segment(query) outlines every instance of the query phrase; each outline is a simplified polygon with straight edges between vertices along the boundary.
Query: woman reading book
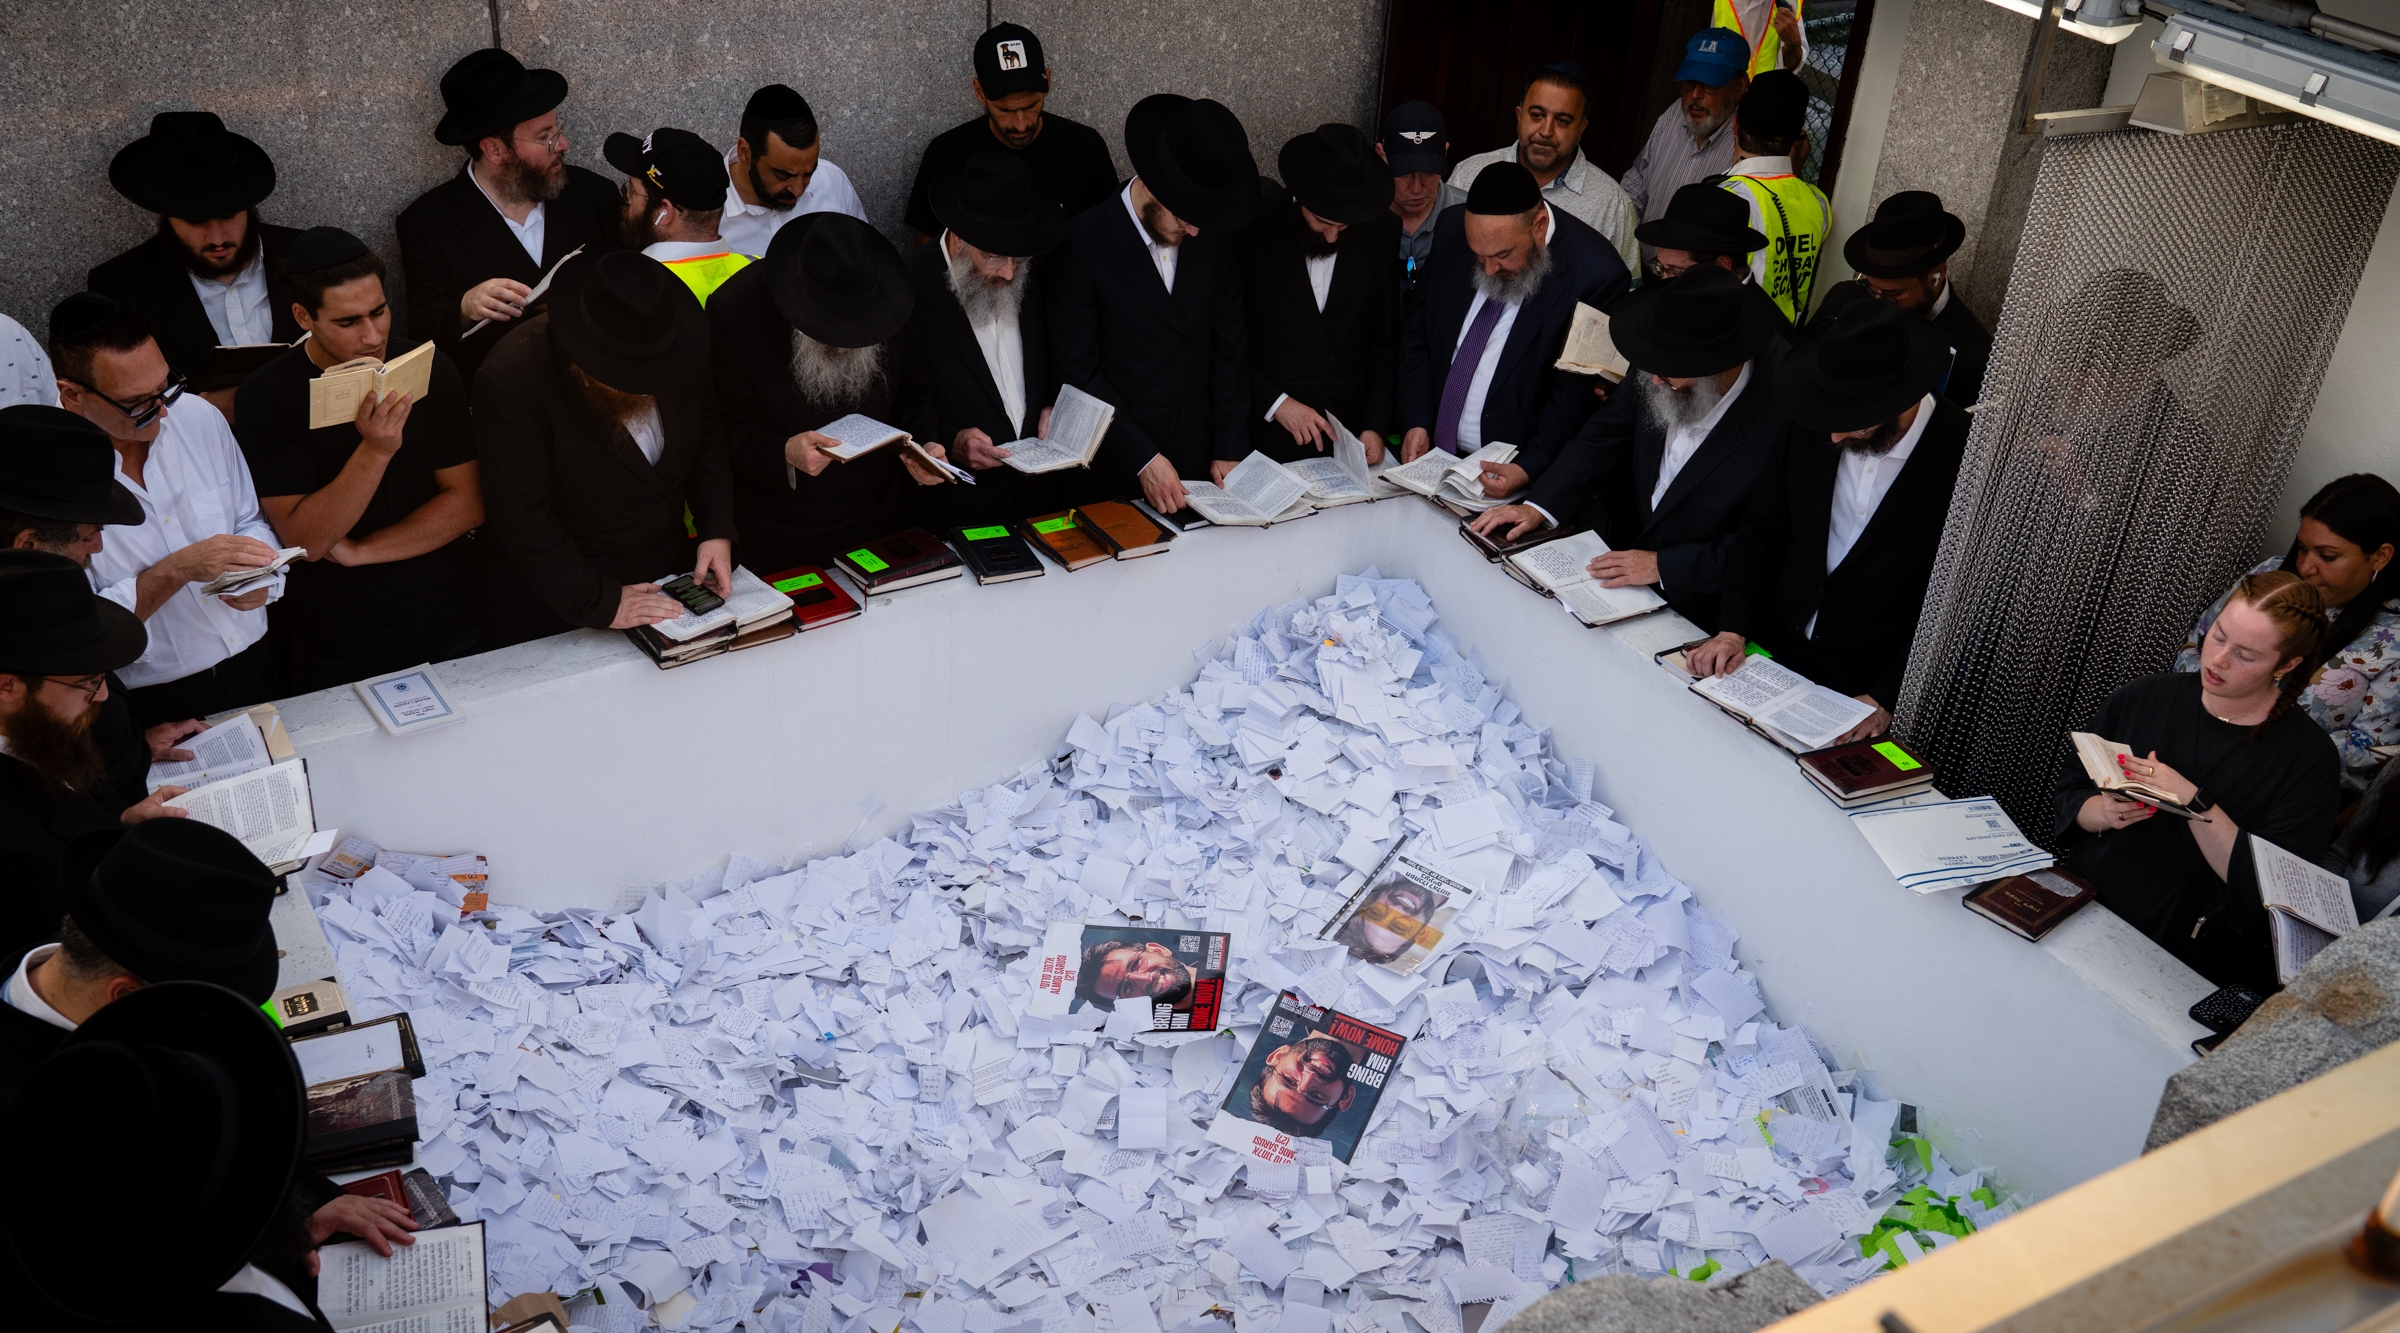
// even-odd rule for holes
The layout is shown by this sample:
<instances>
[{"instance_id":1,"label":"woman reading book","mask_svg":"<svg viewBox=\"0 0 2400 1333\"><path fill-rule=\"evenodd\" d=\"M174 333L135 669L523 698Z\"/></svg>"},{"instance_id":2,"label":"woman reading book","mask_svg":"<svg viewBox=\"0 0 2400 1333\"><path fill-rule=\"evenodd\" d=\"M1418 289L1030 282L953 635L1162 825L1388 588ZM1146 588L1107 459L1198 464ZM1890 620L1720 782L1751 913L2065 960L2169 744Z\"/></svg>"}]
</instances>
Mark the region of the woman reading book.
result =
<instances>
[{"instance_id":1,"label":"woman reading book","mask_svg":"<svg viewBox=\"0 0 2400 1333\"><path fill-rule=\"evenodd\" d=\"M2362 473L2340 477L2320 489L2304 506L2291 550L2258 566L2254 573L2280 569L2294 573L2318 588L2333 624L2319 651L2304 666L2296 705L2334 740L2342 759L2345 802L2364 793L2383 761L2371 748L2400 742L2400 595L2400 490L2378 475ZM2200 671L2203 644L2226 602L2221 597L2200 619L2174 665L2178 672Z\"/></svg>"},{"instance_id":2,"label":"woman reading book","mask_svg":"<svg viewBox=\"0 0 2400 1333\"><path fill-rule=\"evenodd\" d=\"M2333 835L2340 782L2335 746L2295 703L2326 632L2323 602L2315 587L2293 573L2274 571L2247 575L2232 591L2201 647L2199 672L2154 675L2130 681L2103 702L2086 729L2133 751L2118 760L2128 778L2175 799L2192 816L2160 818L2157 806L2099 790L2078 760L2070 757L2058 783L2055 835L2066 854L2060 864L2096 885L2100 902L2215 984L2245 984L2263 993L2278 989L2266 919L2247 838L2258 837L2312 862L2324 853Z\"/></svg>"}]
</instances>

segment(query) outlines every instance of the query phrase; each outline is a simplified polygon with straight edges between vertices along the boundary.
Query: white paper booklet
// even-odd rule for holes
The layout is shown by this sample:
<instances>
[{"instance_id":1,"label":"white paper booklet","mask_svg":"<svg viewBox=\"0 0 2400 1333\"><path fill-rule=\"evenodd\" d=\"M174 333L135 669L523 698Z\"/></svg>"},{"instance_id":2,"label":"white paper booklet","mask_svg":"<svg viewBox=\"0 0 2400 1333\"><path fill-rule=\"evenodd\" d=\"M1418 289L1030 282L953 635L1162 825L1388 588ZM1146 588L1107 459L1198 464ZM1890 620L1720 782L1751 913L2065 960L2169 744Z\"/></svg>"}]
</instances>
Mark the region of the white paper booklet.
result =
<instances>
[{"instance_id":1,"label":"white paper booklet","mask_svg":"<svg viewBox=\"0 0 2400 1333\"><path fill-rule=\"evenodd\" d=\"M1798 754L1826 747L1873 714L1874 706L1822 686L1762 655L1748 655L1741 667L1727 676L1696 679L1690 688L1735 715L1758 725L1780 744Z\"/></svg>"},{"instance_id":2,"label":"white paper booklet","mask_svg":"<svg viewBox=\"0 0 2400 1333\"><path fill-rule=\"evenodd\" d=\"M1481 485L1481 463L1512 463L1518 452L1513 444L1493 442L1462 458L1432 448L1411 463L1387 469L1382 475L1383 480L1458 508L1481 512L1509 501L1485 496Z\"/></svg>"},{"instance_id":3,"label":"white paper booklet","mask_svg":"<svg viewBox=\"0 0 2400 1333\"><path fill-rule=\"evenodd\" d=\"M1289 509L1306 506L1307 482L1288 468L1256 450L1228 473L1221 488L1208 482L1187 480L1184 484L1192 506L1213 523L1231 526L1262 526L1284 517Z\"/></svg>"},{"instance_id":4,"label":"white paper booklet","mask_svg":"<svg viewBox=\"0 0 2400 1333\"><path fill-rule=\"evenodd\" d=\"M585 246L579 246L564 256L546 272L530 290L522 309L529 311L548 291L556 275L565 265L583 252ZM471 336L493 321L484 318L469 328L461 335L461 339Z\"/></svg>"},{"instance_id":5,"label":"white paper booklet","mask_svg":"<svg viewBox=\"0 0 2400 1333\"><path fill-rule=\"evenodd\" d=\"M387 734L395 736L414 734L450 725L462 719L464 710L449 694L430 663L353 683L354 690Z\"/></svg>"},{"instance_id":6,"label":"white paper booklet","mask_svg":"<svg viewBox=\"0 0 2400 1333\"><path fill-rule=\"evenodd\" d=\"M747 625L770 618L777 612L791 610L791 597L774 589L745 567L735 565L728 590L730 595L715 609L705 613L686 612L675 620L656 623L651 628L671 640L685 642L729 623Z\"/></svg>"},{"instance_id":7,"label":"white paper booklet","mask_svg":"<svg viewBox=\"0 0 2400 1333\"><path fill-rule=\"evenodd\" d=\"M2261 900L2268 911L2280 983L2287 984L2323 948L2357 928L2359 924L2347 879L2253 835L2250 841Z\"/></svg>"},{"instance_id":8,"label":"white paper booklet","mask_svg":"<svg viewBox=\"0 0 2400 1333\"><path fill-rule=\"evenodd\" d=\"M1614 382L1622 382L1631 369L1628 362L1613 342L1608 315L1580 301L1576 306L1561 355L1555 363L1556 368L1572 373L1603 376Z\"/></svg>"},{"instance_id":9,"label":"white paper booklet","mask_svg":"<svg viewBox=\"0 0 2400 1333\"><path fill-rule=\"evenodd\" d=\"M1654 611L1667 605L1662 596L1648 586L1608 588L1587 573L1590 561L1612 550L1597 534L1588 530L1507 556L1508 561L1543 588L1549 590L1571 614L1588 626L1599 626Z\"/></svg>"},{"instance_id":10,"label":"white paper booklet","mask_svg":"<svg viewBox=\"0 0 2400 1333\"><path fill-rule=\"evenodd\" d=\"M1090 465L1113 419L1113 406L1070 385L1062 385L1052 410L1047 436L1010 441L1001 446L1009 451L1008 466L1031 475Z\"/></svg>"},{"instance_id":11,"label":"white paper booklet","mask_svg":"<svg viewBox=\"0 0 2400 1333\"><path fill-rule=\"evenodd\" d=\"M817 432L835 441L835 445L823 451L840 461L850 461L888 445L909 439L908 432L860 414L852 413L817 428Z\"/></svg>"},{"instance_id":12,"label":"white paper booklet","mask_svg":"<svg viewBox=\"0 0 2400 1333\"><path fill-rule=\"evenodd\" d=\"M330 1325L343 1333L488 1333L484 1222L413 1232L415 1244L396 1247L388 1259L361 1240L327 1245L319 1250L318 1304Z\"/></svg>"},{"instance_id":13,"label":"white paper booklet","mask_svg":"<svg viewBox=\"0 0 2400 1333\"><path fill-rule=\"evenodd\" d=\"M180 743L180 748L191 751L195 757L187 761L164 761L151 765L146 781L148 791L155 791L162 786L175 785L193 789L268 766L271 761L263 732L248 713L235 715Z\"/></svg>"},{"instance_id":14,"label":"white paper booklet","mask_svg":"<svg viewBox=\"0 0 2400 1333\"><path fill-rule=\"evenodd\" d=\"M1850 818L1899 883L1923 895L2050 867L2055 858L2025 838L1995 799L1982 797L1911 805L1890 805L1851 812Z\"/></svg>"},{"instance_id":15,"label":"white paper booklet","mask_svg":"<svg viewBox=\"0 0 2400 1333\"><path fill-rule=\"evenodd\" d=\"M306 557L305 547L281 548L273 560L265 565L228 571L201 587L199 591L204 596L239 595L253 585L283 570L295 561Z\"/></svg>"},{"instance_id":16,"label":"white paper booklet","mask_svg":"<svg viewBox=\"0 0 2400 1333\"><path fill-rule=\"evenodd\" d=\"M1397 487L1380 486L1368 463L1363 442L1329 413L1324 416L1335 437L1329 454L1309 457L1283 465L1304 482L1309 500L1321 508L1376 500L1399 492Z\"/></svg>"},{"instance_id":17,"label":"white paper booklet","mask_svg":"<svg viewBox=\"0 0 2400 1333\"><path fill-rule=\"evenodd\" d=\"M304 760L295 758L208 785L167 802L168 806L186 811L188 816L233 834L271 869L305 860L332 846L307 850L316 831Z\"/></svg>"}]
</instances>

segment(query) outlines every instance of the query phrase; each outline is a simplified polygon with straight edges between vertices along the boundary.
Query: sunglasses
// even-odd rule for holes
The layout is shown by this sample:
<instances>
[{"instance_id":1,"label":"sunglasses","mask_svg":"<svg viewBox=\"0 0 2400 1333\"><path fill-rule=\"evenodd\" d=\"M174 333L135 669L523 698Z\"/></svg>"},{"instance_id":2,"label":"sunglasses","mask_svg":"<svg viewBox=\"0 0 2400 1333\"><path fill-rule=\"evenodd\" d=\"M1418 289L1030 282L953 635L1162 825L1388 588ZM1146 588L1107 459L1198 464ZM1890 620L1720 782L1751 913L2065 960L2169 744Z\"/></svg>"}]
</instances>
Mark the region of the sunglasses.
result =
<instances>
[{"instance_id":1,"label":"sunglasses","mask_svg":"<svg viewBox=\"0 0 2400 1333\"><path fill-rule=\"evenodd\" d=\"M88 393L115 408L126 417L135 429L143 429L155 421L186 391L187 381L182 373L171 370L166 385L159 391L126 402L107 396L94 386L80 380L69 379Z\"/></svg>"}]
</instances>

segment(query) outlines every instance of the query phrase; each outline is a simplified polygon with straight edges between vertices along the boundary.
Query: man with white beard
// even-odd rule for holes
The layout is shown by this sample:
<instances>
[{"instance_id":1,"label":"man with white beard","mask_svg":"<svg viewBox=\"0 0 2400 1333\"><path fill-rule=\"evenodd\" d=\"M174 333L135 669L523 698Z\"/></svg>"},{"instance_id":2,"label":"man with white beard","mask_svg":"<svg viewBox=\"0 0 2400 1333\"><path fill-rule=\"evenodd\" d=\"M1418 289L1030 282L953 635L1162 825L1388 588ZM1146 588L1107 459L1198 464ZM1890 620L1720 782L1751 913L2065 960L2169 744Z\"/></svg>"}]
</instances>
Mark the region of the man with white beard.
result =
<instances>
[{"instance_id":1,"label":"man with white beard","mask_svg":"<svg viewBox=\"0 0 2400 1333\"><path fill-rule=\"evenodd\" d=\"M1780 312L1760 288L1713 264L1638 290L1620 300L1611 318L1611 334L1633 367L1626 379L1636 392L1614 392L1534 482L1523 501L1489 510L1473 522L1475 530L1517 541L1549 526L1600 528L1613 550L1591 561L1587 571L1610 587L1656 585L1678 612L1712 633L1742 516L1786 426L1771 389L1782 344Z\"/></svg>"},{"instance_id":2,"label":"man with white beard","mask_svg":"<svg viewBox=\"0 0 2400 1333\"><path fill-rule=\"evenodd\" d=\"M778 230L764 257L719 286L706 308L714 337L714 373L732 466L743 565L764 574L829 559L918 523L919 488L947 481L899 447L886 447L845 462L824 451L835 443L818 429L854 412L907 431L938 457L945 452L932 420L930 395L915 367L892 345L909 318L912 302L905 264L889 241L867 224L844 213L810 213Z\"/></svg>"},{"instance_id":3,"label":"man with white beard","mask_svg":"<svg viewBox=\"0 0 2400 1333\"><path fill-rule=\"evenodd\" d=\"M1066 213L1015 154L974 154L962 168L932 182L926 194L942 228L935 242L915 249L906 261L915 302L900 348L932 393L933 438L947 445L950 460L975 472L978 485L927 493L953 512L943 526L1038 515L1106 496L1086 468L1031 476L1007 467L1007 442L1044 434L1058 387L1049 354L1045 306L1036 257L1050 252L1065 235Z\"/></svg>"}]
</instances>

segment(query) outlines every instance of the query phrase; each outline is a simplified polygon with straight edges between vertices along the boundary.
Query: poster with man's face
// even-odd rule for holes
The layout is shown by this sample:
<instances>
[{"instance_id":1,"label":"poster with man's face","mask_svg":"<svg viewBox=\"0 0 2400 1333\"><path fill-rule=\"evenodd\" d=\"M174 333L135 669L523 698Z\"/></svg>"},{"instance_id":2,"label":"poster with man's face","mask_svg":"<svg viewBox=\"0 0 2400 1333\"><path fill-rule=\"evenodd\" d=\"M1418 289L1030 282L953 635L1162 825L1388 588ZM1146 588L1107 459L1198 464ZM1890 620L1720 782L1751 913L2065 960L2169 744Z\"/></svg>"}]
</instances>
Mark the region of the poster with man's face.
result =
<instances>
[{"instance_id":1,"label":"poster with man's face","mask_svg":"<svg viewBox=\"0 0 2400 1333\"><path fill-rule=\"evenodd\" d=\"M1290 1163L1312 1155L1300 1141L1318 1140L1332 1159L1349 1162L1387 1079L1395 1072L1405 1040L1401 1035L1341 1013L1313 1006L1285 991L1271 1011L1209 1133L1210 1140L1268 1163Z\"/></svg>"},{"instance_id":2,"label":"poster with man's face","mask_svg":"<svg viewBox=\"0 0 2400 1333\"><path fill-rule=\"evenodd\" d=\"M1031 1013L1055 1017L1093 1009L1113 1013L1128 1007L1148 1008L1151 1031L1210 1031L1217 1027L1230 935L1219 932L1055 922L1048 927L1037 967Z\"/></svg>"},{"instance_id":3,"label":"poster with man's face","mask_svg":"<svg viewBox=\"0 0 2400 1333\"><path fill-rule=\"evenodd\" d=\"M1474 894L1474 888L1405 853L1393 856L1369 885L1332 924L1327 937L1345 946L1351 956L1406 977L1443 948L1452 922Z\"/></svg>"}]
</instances>

